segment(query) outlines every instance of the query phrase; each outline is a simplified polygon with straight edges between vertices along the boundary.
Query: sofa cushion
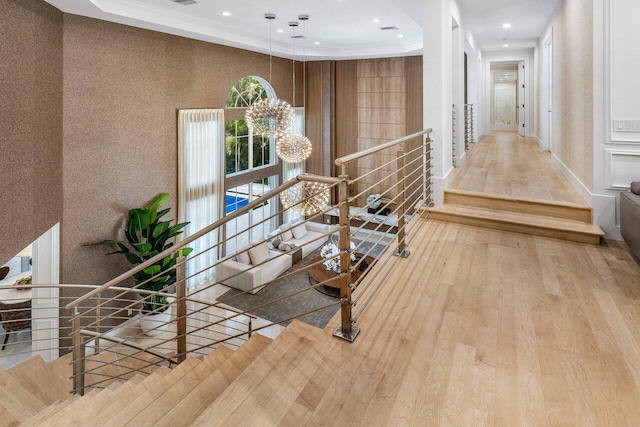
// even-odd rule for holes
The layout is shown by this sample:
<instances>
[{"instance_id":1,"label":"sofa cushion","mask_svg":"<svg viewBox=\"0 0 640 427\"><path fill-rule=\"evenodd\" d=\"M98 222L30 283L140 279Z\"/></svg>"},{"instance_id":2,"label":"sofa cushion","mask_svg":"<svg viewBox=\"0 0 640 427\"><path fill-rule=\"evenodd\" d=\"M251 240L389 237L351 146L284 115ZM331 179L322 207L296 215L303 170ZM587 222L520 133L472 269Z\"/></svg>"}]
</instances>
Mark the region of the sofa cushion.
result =
<instances>
[{"instance_id":1,"label":"sofa cushion","mask_svg":"<svg viewBox=\"0 0 640 427\"><path fill-rule=\"evenodd\" d=\"M252 265L257 265L261 264L265 261L267 261L270 257L269 249L265 240L248 250Z\"/></svg>"},{"instance_id":2,"label":"sofa cushion","mask_svg":"<svg viewBox=\"0 0 640 427\"><path fill-rule=\"evenodd\" d=\"M246 246L238 250L239 253L236 255L235 260L240 263L243 264L248 265L252 264L251 263L249 252L245 250L250 246Z\"/></svg>"},{"instance_id":3,"label":"sofa cushion","mask_svg":"<svg viewBox=\"0 0 640 427\"><path fill-rule=\"evenodd\" d=\"M280 229L282 233L280 237L282 242L283 241L287 241L292 239L293 238L293 234L291 230L290 229L290 224L283 224L280 228Z\"/></svg>"},{"instance_id":4,"label":"sofa cushion","mask_svg":"<svg viewBox=\"0 0 640 427\"><path fill-rule=\"evenodd\" d=\"M632 182L630 185L631 192L637 195L640 195L640 181L636 181L638 182Z\"/></svg>"},{"instance_id":5,"label":"sofa cushion","mask_svg":"<svg viewBox=\"0 0 640 427\"><path fill-rule=\"evenodd\" d=\"M293 226L291 230L295 239L300 239L306 235L307 233L307 229L304 223L300 223L300 224Z\"/></svg>"}]
</instances>

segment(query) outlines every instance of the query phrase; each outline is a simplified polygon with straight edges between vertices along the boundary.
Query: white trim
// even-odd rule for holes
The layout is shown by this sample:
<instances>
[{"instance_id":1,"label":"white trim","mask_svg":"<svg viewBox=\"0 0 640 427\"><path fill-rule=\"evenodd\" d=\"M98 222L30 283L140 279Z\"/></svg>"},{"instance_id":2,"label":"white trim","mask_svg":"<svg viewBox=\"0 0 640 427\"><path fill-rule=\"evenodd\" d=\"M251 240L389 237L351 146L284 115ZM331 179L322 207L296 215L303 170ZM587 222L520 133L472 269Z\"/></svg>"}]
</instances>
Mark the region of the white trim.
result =
<instances>
[{"instance_id":1,"label":"white trim","mask_svg":"<svg viewBox=\"0 0 640 427\"><path fill-rule=\"evenodd\" d=\"M537 142L541 149L545 151L548 151L545 146L543 142L538 136L538 135L534 133L533 135L533 139Z\"/></svg>"},{"instance_id":2,"label":"white trim","mask_svg":"<svg viewBox=\"0 0 640 427\"><path fill-rule=\"evenodd\" d=\"M466 161L466 150L462 155L458 157L454 157L454 165L455 167L459 167L463 165Z\"/></svg>"},{"instance_id":3,"label":"white trim","mask_svg":"<svg viewBox=\"0 0 640 427\"><path fill-rule=\"evenodd\" d=\"M626 157L629 158L640 157L640 151L635 151L611 149L604 149L609 159L606 163L605 173L606 179L605 181L607 190L616 190L621 191L630 189L630 183L636 179L628 176L624 179L615 181L615 171L619 171L623 169L622 165L615 166L615 158L622 158ZM638 171L634 168L630 175L632 175ZM626 173L629 173L628 169Z\"/></svg>"},{"instance_id":4,"label":"white trim","mask_svg":"<svg viewBox=\"0 0 640 427\"><path fill-rule=\"evenodd\" d=\"M552 153L552 159L563 174L572 184L582 197L593 210L593 222L601 228L606 234L606 238L617 240L623 240L621 234L619 224L617 223L616 204L616 196L593 194L582 182L556 155Z\"/></svg>"},{"instance_id":5,"label":"white trim","mask_svg":"<svg viewBox=\"0 0 640 427\"><path fill-rule=\"evenodd\" d=\"M455 167L451 167L447 172L444 177L432 177L432 198L435 203L443 203L444 199L444 190L448 187L454 176Z\"/></svg>"}]
</instances>

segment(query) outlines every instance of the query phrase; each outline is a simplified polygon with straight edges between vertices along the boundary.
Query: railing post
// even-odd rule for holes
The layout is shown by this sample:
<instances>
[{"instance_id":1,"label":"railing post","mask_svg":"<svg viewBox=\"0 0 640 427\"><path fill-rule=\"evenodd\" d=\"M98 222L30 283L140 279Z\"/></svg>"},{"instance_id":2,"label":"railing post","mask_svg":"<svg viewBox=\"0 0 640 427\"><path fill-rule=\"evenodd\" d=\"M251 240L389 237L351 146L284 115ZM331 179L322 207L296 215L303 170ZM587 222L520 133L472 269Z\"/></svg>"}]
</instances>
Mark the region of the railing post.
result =
<instances>
[{"instance_id":1,"label":"railing post","mask_svg":"<svg viewBox=\"0 0 640 427\"><path fill-rule=\"evenodd\" d=\"M100 333L102 329L101 325L102 319L101 313L102 301L102 293L98 293L97 298L97 307L96 311L97 321L95 329L96 329L96 332ZM100 351L100 338L96 337L94 343L94 349L95 347L94 353L97 355Z\"/></svg>"},{"instance_id":2,"label":"railing post","mask_svg":"<svg viewBox=\"0 0 640 427\"><path fill-rule=\"evenodd\" d=\"M405 178L404 174L405 164L405 155L404 151L400 150L397 153L397 179L398 183L397 185L398 191L397 202L398 206L397 211L398 218L397 227L397 238L398 244L397 251L392 255L407 258L410 253L406 248L405 223Z\"/></svg>"},{"instance_id":3,"label":"railing post","mask_svg":"<svg viewBox=\"0 0 640 427\"><path fill-rule=\"evenodd\" d=\"M357 327L353 326L352 319L352 301L351 294L352 290L351 275L350 242L350 234L348 180L348 176L343 174L338 177L342 180L339 185L339 215L340 235L339 239L340 261L340 278L341 300L341 323L334 332L333 335L348 341L353 342L360 331Z\"/></svg>"},{"instance_id":4,"label":"railing post","mask_svg":"<svg viewBox=\"0 0 640 427\"><path fill-rule=\"evenodd\" d=\"M179 278L178 283L176 283L176 316L177 320L176 322L177 344L177 360L178 364L182 363L187 358L187 318L186 295L186 282L184 278Z\"/></svg>"},{"instance_id":5,"label":"railing post","mask_svg":"<svg viewBox=\"0 0 640 427\"><path fill-rule=\"evenodd\" d=\"M75 394L84 395L85 381L84 374L85 376L85 349L82 337L80 333L80 318L78 315L78 309L74 308L74 318L72 321L72 338L73 350L72 354L73 366L73 390Z\"/></svg>"},{"instance_id":6,"label":"railing post","mask_svg":"<svg viewBox=\"0 0 640 427\"><path fill-rule=\"evenodd\" d=\"M423 205L427 206L431 205L431 163L431 149L430 142L431 144L430 134L426 134L424 141L423 156L424 154L423 165L423 195L422 197Z\"/></svg>"}]
</instances>

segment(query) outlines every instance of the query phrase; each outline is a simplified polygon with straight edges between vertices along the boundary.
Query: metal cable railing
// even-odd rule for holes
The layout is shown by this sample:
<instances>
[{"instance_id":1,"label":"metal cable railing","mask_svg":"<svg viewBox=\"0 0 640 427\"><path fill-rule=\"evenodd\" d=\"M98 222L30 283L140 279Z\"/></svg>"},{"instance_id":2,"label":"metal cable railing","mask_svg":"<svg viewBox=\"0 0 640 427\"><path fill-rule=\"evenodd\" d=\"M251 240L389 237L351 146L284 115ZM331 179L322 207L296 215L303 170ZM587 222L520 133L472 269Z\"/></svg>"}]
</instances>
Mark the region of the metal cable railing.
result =
<instances>
[{"instance_id":1,"label":"metal cable railing","mask_svg":"<svg viewBox=\"0 0 640 427\"><path fill-rule=\"evenodd\" d=\"M352 342L359 331L354 324L382 286L381 280L401 258L409 256L408 247L422 224L426 206L431 203L431 142L428 129L336 160L343 173L338 177L325 177L303 174L264 194L211 225L101 286L86 288L84 295L72 301L64 300L66 328L73 342L64 348L73 352L73 391L80 394L91 388L103 388L114 379L148 372L155 367L179 364L189 355L206 355L222 344L236 348L258 331L275 333L293 319L312 319L320 314L328 320L339 312L340 323L334 334ZM353 178L346 175L347 166L384 150L398 150L392 161L384 161ZM175 281L160 291L144 290L145 285L170 273L175 276ZM212 236L215 242L184 257L174 254ZM131 314L147 301L161 301L132 321ZM300 221L279 226L282 217L293 212L302 213ZM168 256L177 256L175 264L167 268L149 269ZM154 274L129 286L135 275L146 269ZM318 291L335 296L315 299L313 304L305 303ZM154 319L144 330L137 324ZM355 317L351 311L356 304L362 304ZM280 201L287 199L287 206L281 206ZM109 371L119 368L117 376ZM250 214L255 220L245 221Z\"/></svg>"},{"instance_id":2,"label":"metal cable railing","mask_svg":"<svg viewBox=\"0 0 640 427\"><path fill-rule=\"evenodd\" d=\"M469 149L471 144L475 141L475 104L465 104L464 108L465 118L465 150Z\"/></svg>"}]
</instances>

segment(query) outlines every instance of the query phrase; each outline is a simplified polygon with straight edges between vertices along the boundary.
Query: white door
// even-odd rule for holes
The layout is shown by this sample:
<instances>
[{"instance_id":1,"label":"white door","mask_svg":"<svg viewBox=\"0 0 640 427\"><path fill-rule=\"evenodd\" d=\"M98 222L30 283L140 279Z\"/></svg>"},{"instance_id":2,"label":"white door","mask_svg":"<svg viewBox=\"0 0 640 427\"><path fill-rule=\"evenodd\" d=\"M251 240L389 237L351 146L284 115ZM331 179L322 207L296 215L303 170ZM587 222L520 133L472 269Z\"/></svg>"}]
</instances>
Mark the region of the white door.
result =
<instances>
[{"instance_id":1,"label":"white door","mask_svg":"<svg viewBox=\"0 0 640 427\"><path fill-rule=\"evenodd\" d=\"M518 132L520 136L525 136L525 120L526 116L525 111L525 69L524 62L520 62L518 65L518 77L517 81L518 93L517 99L518 121Z\"/></svg>"}]
</instances>

